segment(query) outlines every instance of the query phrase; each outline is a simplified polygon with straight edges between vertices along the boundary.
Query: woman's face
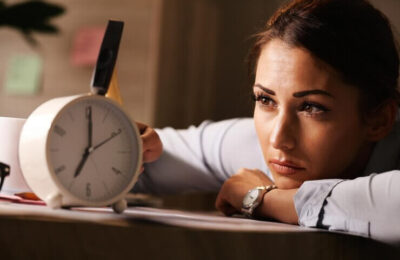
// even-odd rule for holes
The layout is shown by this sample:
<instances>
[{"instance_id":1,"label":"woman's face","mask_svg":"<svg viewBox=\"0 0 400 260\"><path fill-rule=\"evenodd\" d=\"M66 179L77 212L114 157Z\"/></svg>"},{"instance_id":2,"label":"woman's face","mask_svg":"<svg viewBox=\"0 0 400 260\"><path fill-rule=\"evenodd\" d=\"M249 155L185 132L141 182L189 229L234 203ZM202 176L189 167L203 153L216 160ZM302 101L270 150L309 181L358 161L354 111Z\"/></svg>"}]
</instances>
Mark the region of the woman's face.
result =
<instances>
[{"instance_id":1,"label":"woman's face","mask_svg":"<svg viewBox=\"0 0 400 260\"><path fill-rule=\"evenodd\" d=\"M264 46L258 61L255 83L253 89L256 100L254 115L256 129L266 163L271 171L277 186L286 189L299 187L306 180L355 176L362 170L368 158L370 146L366 139L366 127L361 119L359 105L359 90L352 86L345 84L331 67L314 58L304 49L289 46L282 41L275 39Z\"/></svg>"}]
</instances>

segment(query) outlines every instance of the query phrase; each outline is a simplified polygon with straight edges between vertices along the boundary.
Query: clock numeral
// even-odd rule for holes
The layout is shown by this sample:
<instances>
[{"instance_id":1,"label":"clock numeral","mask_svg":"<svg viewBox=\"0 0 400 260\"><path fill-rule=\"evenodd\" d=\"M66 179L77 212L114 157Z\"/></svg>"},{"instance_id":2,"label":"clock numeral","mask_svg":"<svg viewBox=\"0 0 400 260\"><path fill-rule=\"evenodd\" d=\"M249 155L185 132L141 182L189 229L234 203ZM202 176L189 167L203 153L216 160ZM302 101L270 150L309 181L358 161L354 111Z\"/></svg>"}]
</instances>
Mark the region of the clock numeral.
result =
<instances>
[{"instance_id":1,"label":"clock numeral","mask_svg":"<svg viewBox=\"0 0 400 260\"><path fill-rule=\"evenodd\" d=\"M121 173L123 172L114 167L112 167L112 171L117 175L123 174Z\"/></svg>"},{"instance_id":2,"label":"clock numeral","mask_svg":"<svg viewBox=\"0 0 400 260\"><path fill-rule=\"evenodd\" d=\"M92 184L88 183L86 185L86 195L87 197L91 197L91 185Z\"/></svg>"},{"instance_id":3,"label":"clock numeral","mask_svg":"<svg viewBox=\"0 0 400 260\"><path fill-rule=\"evenodd\" d=\"M54 130L55 133L62 137L66 134L66 132L63 128L58 125L55 125Z\"/></svg>"},{"instance_id":4,"label":"clock numeral","mask_svg":"<svg viewBox=\"0 0 400 260\"><path fill-rule=\"evenodd\" d=\"M58 174L65 170L66 169L65 165L63 165L59 167L54 170L56 174Z\"/></svg>"}]
</instances>

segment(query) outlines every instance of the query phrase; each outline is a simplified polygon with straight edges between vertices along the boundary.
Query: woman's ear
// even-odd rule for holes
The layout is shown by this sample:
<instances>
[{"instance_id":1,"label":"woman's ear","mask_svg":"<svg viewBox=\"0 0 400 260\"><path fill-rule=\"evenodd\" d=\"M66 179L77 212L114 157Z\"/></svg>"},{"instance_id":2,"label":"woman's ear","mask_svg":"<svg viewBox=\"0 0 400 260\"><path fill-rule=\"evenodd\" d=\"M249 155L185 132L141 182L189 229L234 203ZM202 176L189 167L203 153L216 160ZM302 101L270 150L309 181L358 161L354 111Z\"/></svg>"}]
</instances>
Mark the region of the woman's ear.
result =
<instances>
[{"instance_id":1,"label":"woman's ear","mask_svg":"<svg viewBox=\"0 0 400 260\"><path fill-rule=\"evenodd\" d=\"M376 109L375 109L367 115L366 121L368 129L367 130L367 138L372 142L376 142L384 138L391 131L397 115L398 111L398 106L396 100L389 100L381 105Z\"/></svg>"}]
</instances>

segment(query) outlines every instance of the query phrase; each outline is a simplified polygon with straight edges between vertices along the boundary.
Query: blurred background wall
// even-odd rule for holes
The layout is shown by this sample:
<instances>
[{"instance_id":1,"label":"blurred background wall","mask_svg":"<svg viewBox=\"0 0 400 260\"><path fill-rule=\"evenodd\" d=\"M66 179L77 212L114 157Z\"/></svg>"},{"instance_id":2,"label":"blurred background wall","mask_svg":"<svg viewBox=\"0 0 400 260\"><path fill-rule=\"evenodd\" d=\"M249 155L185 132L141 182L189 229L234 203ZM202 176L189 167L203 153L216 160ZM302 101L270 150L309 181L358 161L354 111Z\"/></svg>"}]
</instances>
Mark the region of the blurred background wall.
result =
<instances>
[{"instance_id":1,"label":"blurred background wall","mask_svg":"<svg viewBox=\"0 0 400 260\"><path fill-rule=\"evenodd\" d=\"M244 61L251 42L251 35L258 31L276 8L284 1L280 0L257 0L239 1L217 0L53 0L47 2L63 5L66 9L65 13L53 21L61 31L56 35L34 35L39 43L39 47L31 47L18 32L6 27L0 27L0 116L27 117L32 110L41 103L51 98L88 92L93 66L74 66L71 61L71 55L76 35L82 27L105 26L108 19L113 19L126 21L117 64L119 81L125 108L133 119L159 127L167 126L186 127L191 124L197 124L206 119L218 120L235 117L252 116L252 104L250 100L251 83L247 75L247 68ZM17 54L33 54L40 55L43 61L43 68L39 91L33 95L19 95L9 94L2 85L6 80L10 59ZM400 25L400 0L374 0L370 1L387 14L392 21L398 36ZM10 0L6 4L18 3L22 1Z\"/></svg>"},{"instance_id":2,"label":"blurred background wall","mask_svg":"<svg viewBox=\"0 0 400 260\"><path fill-rule=\"evenodd\" d=\"M0 27L0 116L27 117L32 110L46 100L56 97L85 93L89 92L93 66L77 66L72 63L74 45L77 35L81 29L105 27L109 19L122 20L125 24L117 62L118 78L124 102L124 106L132 118L149 123L153 122L154 95L153 91L156 77L155 70L158 65L157 57L159 28L160 24L159 20L161 13L161 0L49 0L45 2L58 4L65 7L65 13L51 21L61 30L57 35L33 34L39 44L36 48L27 43L20 32L4 26ZM16 95L7 93L4 84L7 79L7 72L12 58L16 55L31 55L33 54L39 55L43 63L42 74L39 91L33 95ZM9 0L4 2L8 5L27 1Z\"/></svg>"}]
</instances>

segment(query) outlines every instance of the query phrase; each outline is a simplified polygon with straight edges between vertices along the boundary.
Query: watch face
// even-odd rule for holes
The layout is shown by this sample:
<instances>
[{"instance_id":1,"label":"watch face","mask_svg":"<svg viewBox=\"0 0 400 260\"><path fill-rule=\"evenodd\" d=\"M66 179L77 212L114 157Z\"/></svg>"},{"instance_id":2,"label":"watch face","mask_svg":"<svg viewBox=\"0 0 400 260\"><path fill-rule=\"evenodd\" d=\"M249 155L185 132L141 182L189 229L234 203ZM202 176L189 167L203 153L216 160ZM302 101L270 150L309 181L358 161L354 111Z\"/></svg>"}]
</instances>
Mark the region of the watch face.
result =
<instances>
[{"instance_id":1,"label":"watch face","mask_svg":"<svg viewBox=\"0 0 400 260\"><path fill-rule=\"evenodd\" d=\"M119 107L105 100L105 98L92 96L75 100L62 109L54 121L50 130L47 143L47 154L50 170L58 183L66 190L77 198L87 201L99 202L108 200L119 195L131 184L139 165L140 151L139 139L129 119Z\"/></svg>"},{"instance_id":2,"label":"watch face","mask_svg":"<svg viewBox=\"0 0 400 260\"><path fill-rule=\"evenodd\" d=\"M252 189L246 194L243 200L243 207L248 208L252 206L255 202L257 199L259 195L260 190L256 189Z\"/></svg>"}]
</instances>

